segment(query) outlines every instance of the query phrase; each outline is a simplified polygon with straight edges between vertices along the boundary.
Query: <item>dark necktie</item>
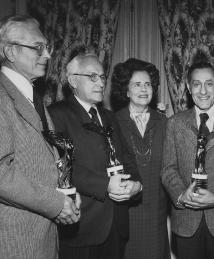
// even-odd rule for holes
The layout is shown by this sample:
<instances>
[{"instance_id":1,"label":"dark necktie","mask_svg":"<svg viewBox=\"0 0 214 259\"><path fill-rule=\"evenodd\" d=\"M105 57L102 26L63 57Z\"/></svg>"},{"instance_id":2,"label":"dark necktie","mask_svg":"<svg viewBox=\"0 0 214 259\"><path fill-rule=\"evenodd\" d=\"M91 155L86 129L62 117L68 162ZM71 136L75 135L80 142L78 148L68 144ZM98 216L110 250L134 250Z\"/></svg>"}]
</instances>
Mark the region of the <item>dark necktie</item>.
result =
<instances>
[{"instance_id":1,"label":"dark necktie","mask_svg":"<svg viewBox=\"0 0 214 259\"><path fill-rule=\"evenodd\" d=\"M198 116L200 116L200 121L201 121L199 129L199 135L201 135L208 136L210 133L208 128L206 124L206 122L209 118L208 114L206 113L202 113Z\"/></svg>"},{"instance_id":2,"label":"dark necktie","mask_svg":"<svg viewBox=\"0 0 214 259\"><path fill-rule=\"evenodd\" d=\"M101 126L101 124L97 115L97 110L95 108L91 107L89 111L89 113L90 113L92 117L91 116L91 121L97 125L97 126Z\"/></svg>"},{"instance_id":3,"label":"dark necktie","mask_svg":"<svg viewBox=\"0 0 214 259\"><path fill-rule=\"evenodd\" d=\"M37 87L33 87L33 102L35 109L39 115L42 122L43 128L44 131L48 131L48 125L45 113L42 97L41 97L36 88Z\"/></svg>"}]
</instances>

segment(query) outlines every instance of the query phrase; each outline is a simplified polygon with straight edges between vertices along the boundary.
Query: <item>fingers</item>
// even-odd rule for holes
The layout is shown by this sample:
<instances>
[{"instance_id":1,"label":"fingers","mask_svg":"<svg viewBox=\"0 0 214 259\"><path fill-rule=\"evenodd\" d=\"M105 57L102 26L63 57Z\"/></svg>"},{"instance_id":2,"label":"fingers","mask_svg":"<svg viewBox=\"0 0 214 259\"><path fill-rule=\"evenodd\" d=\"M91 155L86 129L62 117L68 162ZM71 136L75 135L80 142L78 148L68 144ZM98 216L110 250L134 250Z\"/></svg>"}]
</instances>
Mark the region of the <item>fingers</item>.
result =
<instances>
[{"instance_id":1,"label":"fingers","mask_svg":"<svg viewBox=\"0 0 214 259\"><path fill-rule=\"evenodd\" d=\"M130 199L130 195L118 195L110 193L109 194L109 198L117 202L120 202L125 201Z\"/></svg>"},{"instance_id":2,"label":"fingers","mask_svg":"<svg viewBox=\"0 0 214 259\"><path fill-rule=\"evenodd\" d=\"M80 217L80 211L77 207L72 199L66 196L65 199L64 203L64 207L60 213L56 218L55 221L56 223L69 224L75 223L79 221ZM81 201L78 193L76 197L77 199L77 203L80 207Z\"/></svg>"},{"instance_id":3,"label":"fingers","mask_svg":"<svg viewBox=\"0 0 214 259\"><path fill-rule=\"evenodd\" d=\"M81 198L79 194L80 193L76 193L76 200L75 204L78 209L80 209L81 203Z\"/></svg>"}]
</instances>

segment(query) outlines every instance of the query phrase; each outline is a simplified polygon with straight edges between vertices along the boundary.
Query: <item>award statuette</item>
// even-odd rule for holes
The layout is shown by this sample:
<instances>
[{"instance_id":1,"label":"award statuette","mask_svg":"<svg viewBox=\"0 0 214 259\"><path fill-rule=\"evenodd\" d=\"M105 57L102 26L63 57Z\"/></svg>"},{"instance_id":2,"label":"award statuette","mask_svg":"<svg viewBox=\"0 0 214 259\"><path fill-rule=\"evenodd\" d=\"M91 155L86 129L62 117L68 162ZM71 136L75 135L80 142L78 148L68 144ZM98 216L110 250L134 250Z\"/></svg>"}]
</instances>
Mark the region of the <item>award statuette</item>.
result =
<instances>
[{"instance_id":1,"label":"award statuette","mask_svg":"<svg viewBox=\"0 0 214 259\"><path fill-rule=\"evenodd\" d=\"M107 143L109 150L109 166L107 168L107 173L109 177L119 174L125 174L123 166L119 161L116 156L115 148L113 142L112 135L113 131L112 127L108 127L104 130L104 134L106 138Z\"/></svg>"},{"instance_id":2,"label":"award statuette","mask_svg":"<svg viewBox=\"0 0 214 259\"><path fill-rule=\"evenodd\" d=\"M56 161L59 174L58 177L58 185L57 190L72 198L74 201L76 198L76 187L73 186L71 182L72 178L72 174L73 170L72 163L74 159L74 147L72 142L70 139L66 139L60 134L53 131L49 131L44 133L46 140L50 143L57 148L58 152L59 152L60 158Z\"/></svg>"},{"instance_id":3,"label":"award statuette","mask_svg":"<svg viewBox=\"0 0 214 259\"><path fill-rule=\"evenodd\" d=\"M207 137L204 135L200 134L198 137L197 142L197 151L195 161L195 169L193 174L192 175L192 182L195 181L196 181L196 185L194 189L194 192L197 192L198 188L208 189L207 188L207 184L208 186L207 180L208 182L208 176L205 169L205 161L206 151Z\"/></svg>"},{"instance_id":4,"label":"award statuette","mask_svg":"<svg viewBox=\"0 0 214 259\"><path fill-rule=\"evenodd\" d=\"M104 127L96 124L92 122L88 123L83 124L83 127L100 135L103 136L107 147L109 159L107 170L107 173L109 177L119 174L124 174L125 172L123 166L119 161L116 156L115 148L113 142L112 136L113 130L111 126Z\"/></svg>"}]
</instances>

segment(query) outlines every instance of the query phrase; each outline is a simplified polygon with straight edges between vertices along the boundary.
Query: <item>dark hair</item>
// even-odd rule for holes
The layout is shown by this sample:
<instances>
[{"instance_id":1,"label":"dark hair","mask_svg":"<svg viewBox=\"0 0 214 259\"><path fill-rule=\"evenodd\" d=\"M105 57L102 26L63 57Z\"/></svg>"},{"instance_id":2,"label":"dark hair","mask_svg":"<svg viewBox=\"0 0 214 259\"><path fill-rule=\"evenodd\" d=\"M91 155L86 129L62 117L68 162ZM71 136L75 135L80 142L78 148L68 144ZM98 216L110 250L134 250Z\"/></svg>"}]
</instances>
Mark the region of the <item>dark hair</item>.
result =
<instances>
[{"instance_id":1,"label":"dark hair","mask_svg":"<svg viewBox=\"0 0 214 259\"><path fill-rule=\"evenodd\" d=\"M190 83L192 74L194 70L198 69L202 69L209 68L214 72L214 68L210 63L206 62L199 62L197 63L193 63L189 68L187 74L187 82Z\"/></svg>"},{"instance_id":2,"label":"dark hair","mask_svg":"<svg viewBox=\"0 0 214 259\"><path fill-rule=\"evenodd\" d=\"M149 75L150 77L153 90L153 97L150 106L154 105L154 100L156 100L156 96L159 84L159 71L156 67L156 66L151 63L141 60L134 58L129 58L128 60L122 63L120 63L116 64L113 70L111 81L111 103L113 110L118 110L125 106L129 104L129 98L127 97L128 85L133 75L136 71L146 71Z\"/></svg>"}]
</instances>

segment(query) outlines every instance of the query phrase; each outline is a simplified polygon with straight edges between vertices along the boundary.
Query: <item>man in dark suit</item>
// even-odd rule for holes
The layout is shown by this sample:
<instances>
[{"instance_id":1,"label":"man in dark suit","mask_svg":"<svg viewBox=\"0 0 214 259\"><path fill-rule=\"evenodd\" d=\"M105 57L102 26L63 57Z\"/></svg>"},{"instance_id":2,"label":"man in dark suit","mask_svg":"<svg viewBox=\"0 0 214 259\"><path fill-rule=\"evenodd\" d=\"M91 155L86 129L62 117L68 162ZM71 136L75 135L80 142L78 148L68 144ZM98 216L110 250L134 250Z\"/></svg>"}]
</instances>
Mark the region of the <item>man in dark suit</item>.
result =
<instances>
[{"instance_id":1,"label":"man in dark suit","mask_svg":"<svg viewBox=\"0 0 214 259\"><path fill-rule=\"evenodd\" d=\"M77 194L77 205L68 197L56 190L58 177L58 170L56 165L57 153L45 140L42 133L44 129L41 122L39 115L35 109L35 103L33 103L33 90L32 81L44 75L47 62L50 57L51 51L46 39L39 29L39 25L37 21L31 17L25 16L14 16L6 19L0 23L0 59L1 63L0 82L0 258L3 259L58 259L58 241L57 228L54 221L70 224L78 221L80 216L79 209L80 203L80 199ZM51 125L51 121L46 112L47 118L47 124Z\"/></svg>"},{"instance_id":2,"label":"man in dark suit","mask_svg":"<svg viewBox=\"0 0 214 259\"><path fill-rule=\"evenodd\" d=\"M166 138L164 146L164 153L162 176L162 181L170 195L173 202L171 221L174 242L178 259L209 259L214 258L214 165L214 136L213 132L214 124L214 67L208 63L197 63L190 66L187 76L187 80L188 88L195 105L192 109L179 113L169 119L166 134ZM195 170L195 162L197 150L197 141L201 133L207 138L205 162L205 170L208 175L208 185L207 189L203 188L199 188L195 189L196 185L196 181L190 184L192 175ZM198 176L193 175L195 179ZM206 117L206 121L202 120Z\"/></svg>"},{"instance_id":3,"label":"man in dark suit","mask_svg":"<svg viewBox=\"0 0 214 259\"><path fill-rule=\"evenodd\" d=\"M75 157L73 175L73 183L81 194L82 202L82 217L74 234L73 228L66 227L60 229L60 250L61 258L66 259L96 259L104 258L119 259L123 258L125 241L128 237L128 213L125 201L128 200L142 189L141 183L137 181L138 177L136 166L133 156L128 152L128 148L124 145L126 140L122 139L118 124L112 112L97 106L103 99L106 80L102 65L94 54L79 54L71 60L67 66L67 76L69 84L72 90L65 100L51 106L49 110L57 130L63 132L65 136L73 139L75 150ZM116 159L123 163L126 174L117 174L108 178L107 172L107 168L110 164L110 151L115 150L115 154L111 151L112 159L116 153ZM102 133L102 129L106 128L110 125L113 129L112 140L114 147L110 150L110 143L107 143L105 137ZM95 115L90 114L91 108L95 109Z\"/></svg>"}]
</instances>

